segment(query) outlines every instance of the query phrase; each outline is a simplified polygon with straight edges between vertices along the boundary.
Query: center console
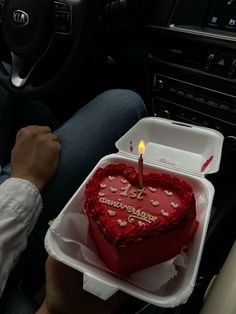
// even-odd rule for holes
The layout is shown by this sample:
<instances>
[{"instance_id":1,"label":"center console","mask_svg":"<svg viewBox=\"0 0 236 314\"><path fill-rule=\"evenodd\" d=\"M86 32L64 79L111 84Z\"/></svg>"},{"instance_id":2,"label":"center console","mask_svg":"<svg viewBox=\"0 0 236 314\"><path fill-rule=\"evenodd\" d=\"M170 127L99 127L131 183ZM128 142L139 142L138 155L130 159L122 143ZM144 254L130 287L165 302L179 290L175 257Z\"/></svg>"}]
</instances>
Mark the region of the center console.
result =
<instances>
[{"instance_id":1,"label":"center console","mask_svg":"<svg viewBox=\"0 0 236 314\"><path fill-rule=\"evenodd\" d=\"M146 29L148 38L149 84L150 99L152 103L153 113L155 115L209 127L216 129L224 134L226 142L231 150L236 150L236 0L161 0L156 2L149 14Z\"/></svg>"},{"instance_id":2,"label":"center console","mask_svg":"<svg viewBox=\"0 0 236 314\"><path fill-rule=\"evenodd\" d=\"M213 210L206 243L205 259L206 263L205 268L209 273L209 260L214 259L215 270L220 267L227 252L222 250L221 254L214 249L217 241L223 249L226 243L231 244L234 237L231 232L235 229L231 223L235 207L234 188L229 182L235 179L236 166L235 162L236 158L236 0L155 0L152 4L146 24L146 36L148 40L148 83L149 97L154 115L193 124L201 125L219 130L225 137L220 171L210 178L214 185L216 190Z\"/></svg>"}]
</instances>

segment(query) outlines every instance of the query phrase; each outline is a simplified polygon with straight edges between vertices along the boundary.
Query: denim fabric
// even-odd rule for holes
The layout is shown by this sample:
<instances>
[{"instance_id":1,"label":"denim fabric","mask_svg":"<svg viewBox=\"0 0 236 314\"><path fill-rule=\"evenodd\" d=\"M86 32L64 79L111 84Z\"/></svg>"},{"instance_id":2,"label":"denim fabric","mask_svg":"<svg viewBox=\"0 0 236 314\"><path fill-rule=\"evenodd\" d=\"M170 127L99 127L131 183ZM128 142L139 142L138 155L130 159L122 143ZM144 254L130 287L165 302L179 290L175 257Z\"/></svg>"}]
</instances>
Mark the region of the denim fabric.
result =
<instances>
[{"instance_id":1,"label":"denim fabric","mask_svg":"<svg viewBox=\"0 0 236 314\"><path fill-rule=\"evenodd\" d=\"M141 118L146 115L146 109L142 100L135 92L127 90L110 90L103 93L94 99L88 104L80 109L76 114L55 132L59 138L62 145L62 149L58 168L52 180L47 186L42 194L44 206L37 228L43 236L48 228L47 222L56 217L61 210L83 181L101 158L106 155L111 153L116 152L115 142Z\"/></svg>"},{"instance_id":2,"label":"denim fabric","mask_svg":"<svg viewBox=\"0 0 236 314\"><path fill-rule=\"evenodd\" d=\"M37 231L43 238L48 228L48 221L56 217L73 194L99 160L106 155L116 151L115 142L131 127L141 118L147 114L143 101L137 93L129 90L121 90L116 89L107 91L101 94L84 106L59 128L55 131L62 145L62 149L58 167L54 176L42 193L44 208L37 225ZM7 111L7 105L9 100L9 96L5 91L0 89L0 102L3 113L0 110L0 118L3 122L2 128L7 129L7 122L10 120L3 116ZM0 176L0 183L4 181L10 174L10 165L5 165ZM0 145L6 144L4 141L5 136L1 136ZM46 111L44 105L43 110L44 116ZM22 104L23 108L27 108L26 104ZM35 123L35 116L33 116L33 123ZM32 105L28 106L31 109Z\"/></svg>"},{"instance_id":3,"label":"denim fabric","mask_svg":"<svg viewBox=\"0 0 236 314\"><path fill-rule=\"evenodd\" d=\"M3 167L1 172L0 179L0 184L4 181L10 176L11 170L10 164L7 164L7 165Z\"/></svg>"},{"instance_id":4,"label":"denim fabric","mask_svg":"<svg viewBox=\"0 0 236 314\"><path fill-rule=\"evenodd\" d=\"M104 156L111 153L116 152L115 142L141 118L147 115L145 105L139 95L132 91L126 90L109 90L98 96L81 109L59 128L55 132L59 138L62 146L58 167L55 174L42 193L43 203L43 210L35 227L28 241L28 245L26 251L22 255L9 280L8 286L17 286L19 281L21 284L21 289L31 294L35 293L43 283L45 277L44 268L46 256L46 252L44 246L44 237L48 227L48 223L51 219L55 218L100 159ZM10 173L10 166L4 166L0 180L4 180ZM37 274L34 272L37 268Z\"/></svg>"}]
</instances>

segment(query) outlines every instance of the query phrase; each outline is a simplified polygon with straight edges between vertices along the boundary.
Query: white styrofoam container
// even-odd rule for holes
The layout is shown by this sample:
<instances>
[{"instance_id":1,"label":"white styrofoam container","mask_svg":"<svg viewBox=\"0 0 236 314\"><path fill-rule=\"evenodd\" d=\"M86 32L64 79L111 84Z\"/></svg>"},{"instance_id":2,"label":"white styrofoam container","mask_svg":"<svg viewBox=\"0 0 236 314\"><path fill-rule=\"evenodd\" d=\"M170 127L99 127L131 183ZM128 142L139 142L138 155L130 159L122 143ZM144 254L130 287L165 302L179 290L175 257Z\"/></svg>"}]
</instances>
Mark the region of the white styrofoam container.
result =
<instances>
[{"instance_id":1,"label":"white styrofoam container","mask_svg":"<svg viewBox=\"0 0 236 314\"><path fill-rule=\"evenodd\" d=\"M185 302L191 294L194 288L207 230L214 196L214 186L205 178L205 174L217 172L219 168L223 141L223 135L215 130L155 117L148 117L141 120L124 135L116 144L119 153L104 156L78 189L59 215L54 221L52 225L59 223L63 225L62 215L83 209L83 196L85 185L98 167L103 167L110 163L126 163L137 167L139 141L143 139L146 146L144 156L144 173L159 171L175 175L189 183L192 187L196 198L197 212L197 218L200 224L196 234L188 250L189 262L187 268L180 272L177 277L169 282L164 292L152 292L141 288L113 274L84 261L79 255L68 253L65 246L53 234L51 225L45 239L45 247L49 254L58 260L84 274L84 289L103 299L107 299L117 291L121 290L135 297L160 307L174 307Z\"/></svg>"}]
</instances>

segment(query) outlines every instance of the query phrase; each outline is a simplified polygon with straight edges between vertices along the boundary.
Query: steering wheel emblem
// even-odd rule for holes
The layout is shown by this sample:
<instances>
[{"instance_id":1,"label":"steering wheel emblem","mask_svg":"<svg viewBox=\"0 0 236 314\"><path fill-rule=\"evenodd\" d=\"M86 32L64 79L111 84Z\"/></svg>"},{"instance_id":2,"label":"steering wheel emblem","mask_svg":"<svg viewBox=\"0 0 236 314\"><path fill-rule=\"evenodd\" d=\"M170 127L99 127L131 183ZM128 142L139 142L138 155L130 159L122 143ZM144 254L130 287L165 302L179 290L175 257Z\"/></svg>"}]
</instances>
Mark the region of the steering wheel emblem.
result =
<instances>
[{"instance_id":1,"label":"steering wheel emblem","mask_svg":"<svg viewBox=\"0 0 236 314\"><path fill-rule=\"evenodd\" d=\"M19 26L26 26L29 22L29 17L27 13L21 10L15 10L14 12L13 10L12 16L12 20L13 24L15 24Z\"/></svg>"}]
</instances>

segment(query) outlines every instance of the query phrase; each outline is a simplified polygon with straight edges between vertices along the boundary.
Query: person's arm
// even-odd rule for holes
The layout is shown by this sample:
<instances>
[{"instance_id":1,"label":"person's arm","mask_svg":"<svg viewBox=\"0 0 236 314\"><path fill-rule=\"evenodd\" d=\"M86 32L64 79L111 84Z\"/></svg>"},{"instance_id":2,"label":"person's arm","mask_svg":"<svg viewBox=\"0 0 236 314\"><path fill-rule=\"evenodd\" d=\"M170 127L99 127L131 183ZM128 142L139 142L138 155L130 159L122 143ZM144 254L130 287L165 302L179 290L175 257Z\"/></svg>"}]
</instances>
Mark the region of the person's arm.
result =
<instances>
[{"instance_id":1,"label":"person's arm","mask_svg":"<svg viewBox=\"0 0 236 314\"><path fill-rule=\"evenodd\" d=\"M42 204L41 197L37 188L30 182L26 180L17 178L10 178L0 185L0 296L2 293L10 272L17 260L21 252L25 249L27 242L27 238L33 227L42 209Z\"/></svg>"},{"instance_id":2,"label":"person's arm","mask_svg":"<svg viewBox=\"0 0 236 314\"><path fill-rule=\"evenodd\" d=\"M16 138L16 142L11 155L11 177L0 185L0 296L2 293L10 272L17 260L21 252L25 249L28 237L34 226L42 208L42 204L40 192L51 178L54 173L57 166L59 156L60 146L56 136L51 131L49 127L39 126L30 126L20 130L17 134Z\"/></svg>"},{"instance_id":3,"label":"person's arm","mask_svg":"<svg viewBox=\"0 0 236 314\"><path fill-rule=\"evenodd\" d=\"M99 298L88 292L83 289L83 274L80 272L56 260L49 255L46 264L46 294L45 299L41 306L35 314L109 314L113 314L120 303L129 298L128 295L120 291L118 292L106 301Z\"/></svg>"}]
</instances>

